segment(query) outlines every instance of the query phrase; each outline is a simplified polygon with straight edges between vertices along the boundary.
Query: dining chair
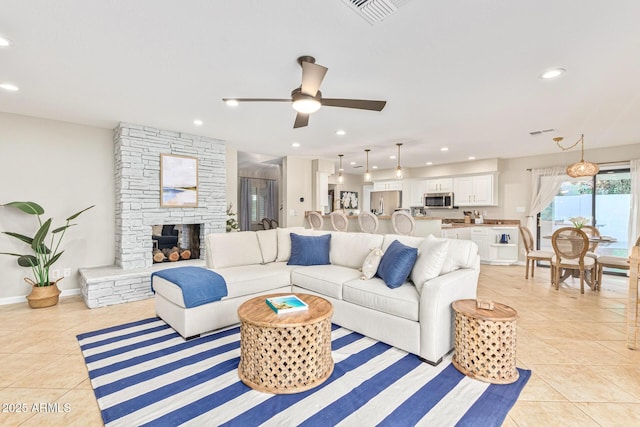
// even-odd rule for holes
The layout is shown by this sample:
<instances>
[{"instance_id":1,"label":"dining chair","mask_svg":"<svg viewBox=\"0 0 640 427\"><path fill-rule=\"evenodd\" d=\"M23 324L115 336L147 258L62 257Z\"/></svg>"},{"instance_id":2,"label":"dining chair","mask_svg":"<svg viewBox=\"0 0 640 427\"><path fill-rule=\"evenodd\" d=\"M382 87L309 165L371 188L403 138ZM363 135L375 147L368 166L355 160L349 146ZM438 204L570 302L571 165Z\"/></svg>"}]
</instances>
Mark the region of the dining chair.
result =
<instances>
[{"instance_id":1,"label":"dining chair","mask_svg":"<svg viewBox=\"0 0 640 427\"><path fill-rule=\"evenodd\" d=\"M584 295L585 272L589 271L591 274L592 289L596 290L595 275L596 260L586 256L589 246L589 240L586 234L580 229L572 227L564 227L556 230L552 236L552 244L554 251L554 255L551 262L554 269L552 278L557 291L561 280L560 269L578 270L580 279L580 292Z\"/></svg>"},{"instance_id":2,"label":"dining chair","mask_svg":"<svg viewBox=\"0 0 640 427\"><path fill-rule=\"evenodd\" d=\"M415 231L415 220L410 214L405 211L395 211L392 215L391 219L393 228L396 234L405 235L413 235Z\"/></svg>"},{"instance_id":3,"label":"dining chair","mask_svg":"<svg viewBox=\"0 0 640 427\"><path fill-rule=\"evenodd\" d=\"M603 268L613 268L623 270L630 270L629 257L621 257L605 255L600 255L602 256L598 256L596 269L597 273L597 289L601 291L601 285L603 273ZM634 245L636 247L640 246L640 238L639 236Z\"/></svg>"},{"instance_id":4,"label":"dining chair","mask_svg":"<svg viewBox=\"0 0 640 427\"><path fill-rule=\"evenodd\" d=\"M346 232L348 228L348 218L345 214L341 212L335 211L330 214L331 222L332 226L335 231L339 231Z\"/></svg>"},{"instance_id":5,"label":"dining chair","mask_svg":"<svg viewBox=\"0 0 640 427\"><path fill-rule=\"evenodd\" d=\"M310 227L314 230L319 230L323 228L323 223L324 221L322 216L319 212L315 211L310 211L308 214L308 221L310 225Z\"/></svg>"},{"instance_id":6,"label":"dining chair","mask_svg":"<svg viewBox=\"0 0 640 427\"><path fill-rule=\"evenodd\" d=\"M379 226L379 222L377 216L368 211L361 211L358 218L359 227L362 232L376 234Z\"/></svg>"},{"instance_id":7,"label":"dining chair","mask_svg":"<svg viewBox=\"0 0 640 427\"><path fill-rule=\"evenodd\" d=\"M580 228L587 236L590 239L594 238L598 238L601 236L599 231L595 226L585 225ZM596 259L599 257L596 253L596 250L599 244L599 242L590 241L589 247L586 256Z\"/></svg>"},{"instance_id":8,"label":"dining chair","mask_svg":"<svg viewBox=\"0 0 640 427\"><path fill-rule=\"evenodd\" d=\"M270 225L271 229L277 229L279 226L279 222L275 219L270 219Z\"/></svg>"},{"instance_id":9,"label":"dining chair","mask_svg":"<svg viewBox=\"0 0 640 427\"><path fill-rule=\"evenodd\" d=\"M271 225L269 218L264 217L266 218L262 218L261 223L264 229L267 230L272 228Z\"/></svg>"},{"instance_id":10,"label":"dining chair","mask_svg":"<svg viewBox=\"0 0 640 427\"><path fill-rule=\"evenodd\" d=\"M526 260L525 279L528 279L529 273L529 266L531 266L531 276L533 279L536 262L541 261L549 262L550 266L554 253L552 250L538 250L534 249L534 241L533 236L528 227L523 226L519 226L520 233L526 253ZM553 270L551 267L550 272L550 278L553 279Z\"/></svg>"}]
</instances>

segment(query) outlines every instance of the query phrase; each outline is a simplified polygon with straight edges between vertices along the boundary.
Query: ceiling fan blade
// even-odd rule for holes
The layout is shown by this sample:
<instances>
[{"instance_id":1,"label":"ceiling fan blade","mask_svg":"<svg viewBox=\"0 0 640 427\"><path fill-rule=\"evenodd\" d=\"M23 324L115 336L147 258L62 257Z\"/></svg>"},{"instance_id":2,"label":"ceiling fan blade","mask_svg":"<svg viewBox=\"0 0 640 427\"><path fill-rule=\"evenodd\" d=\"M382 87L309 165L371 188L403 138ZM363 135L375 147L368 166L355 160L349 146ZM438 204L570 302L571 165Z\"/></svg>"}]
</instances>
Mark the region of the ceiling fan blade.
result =
<instances>
[{"instance_id":1,"label":"ceiling fan blade","mask_svg":"<svg viewBox=\"0 0 640 427\"><path fill-rule=\"evenodd\" d=\"M301 113L297 113L293 128L297 128L304 127L308 125L309 118L309 114Z\"/></svg>"},{"instance_id":2,"label":"ceiling fan blade","mask_svg":"<svg viewBox=\"0 0 640 427\"><path fill-rule=\"evenodd\" d=\"M223 98L222 100L225 102L229 101L246 102L291 102L291 99L283 99L263 98Z\"/></svg>"},{"instance_id":3,"label":"ceiling fan blade","mask_svg":"<svg viewBox=\"0 0 640 427\"><path fill-rule=\"evenodd\" d=\"M366 110L381 111L385 107L386 101L367 100L347 99L324 98L320 101L323 106L340 107L347 108L362 109Z\"/></svg>"},{"instance_id":4,"label":"ceiling fan blade","mask_svg":"<svg viewBox=\"0 0 640 427\"><path fill-rule=\"evenodd\" d=\"M316 96L317 93L328 69L328 68L314 63L303 61L302 64L302 80L301 89L302 93L312 96Z\"/></svg>"}]
</instances>

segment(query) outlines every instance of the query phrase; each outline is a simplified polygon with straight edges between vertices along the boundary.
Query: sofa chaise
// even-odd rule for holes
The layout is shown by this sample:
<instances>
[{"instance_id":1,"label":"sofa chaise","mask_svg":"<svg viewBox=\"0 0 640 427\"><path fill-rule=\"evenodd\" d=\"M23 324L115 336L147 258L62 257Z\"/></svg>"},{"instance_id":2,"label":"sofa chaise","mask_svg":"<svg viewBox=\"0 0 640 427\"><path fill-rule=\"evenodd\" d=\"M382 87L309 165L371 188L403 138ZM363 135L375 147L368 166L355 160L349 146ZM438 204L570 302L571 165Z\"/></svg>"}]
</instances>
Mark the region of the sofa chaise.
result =
<instances>
[{"instance_id":1,"label":"sofa chaise","mask_svg":"<svg viewBox=\"0 0 640 427\"><path fill-rule=\"evenodd\" d=\"M452 302L459 299L476 298L480 264L477 245L469 240L445 239L359 233L314 231L300 227L292 227L251 232L217 233L206 236L206 266L225 278L228 294L220 300L189 308L185 307L181 289L172 282L156 276L152 280L155 296L156 313L186 339L238 323L237 309L245 301L256 296L277 293L307 293L319 295L330 301L334 307L333 322L339 325L419 356L430 364L438 364L453 347L453 321ZM387 251L394 241L411 248L417 248L417 257L409 278L396 288L391 288L379 277L365 278L372 275L368 262ZM290 265L292 248L292 232L298 243L299 236L319 236L330 234L328 265Z\"/></svg>"}]
</instances>

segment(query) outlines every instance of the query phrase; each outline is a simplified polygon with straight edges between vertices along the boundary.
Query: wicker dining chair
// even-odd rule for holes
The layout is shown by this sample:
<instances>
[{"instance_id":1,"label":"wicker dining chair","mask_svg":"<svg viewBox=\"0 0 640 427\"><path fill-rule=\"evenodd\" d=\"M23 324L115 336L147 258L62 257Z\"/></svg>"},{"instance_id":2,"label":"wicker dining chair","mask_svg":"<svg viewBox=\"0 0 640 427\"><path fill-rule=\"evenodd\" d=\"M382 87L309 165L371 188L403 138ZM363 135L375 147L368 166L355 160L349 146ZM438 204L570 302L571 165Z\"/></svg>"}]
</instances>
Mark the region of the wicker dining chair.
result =
<instances>
[{"instance_id":1,"label":"wicker dining chair","mask_svg":"<svg viewBox=\"0 0 640 427\"><path fill-rule=\"evenodd\" d=\"M596 263L595 259L586 256L589 246L589 240L586 234L582 230L572 227L563 227L555 231L552 236L552 245L555 253L552 259L552 267L554 270L552 277L556 290L559 290L560 274L561 269L565 269L578 270L580 278L580 293L584 294L585 271L590 271L594 290L597 290L595 271Z\"/></svg>"},{"instance_id":2,"label":"wicker dining chair","mask_svg":"<svg viewBox=\"0 0 640 427\"><path fill-rule=\"evenodd\" d=\"M267 230L272 228L270 219L265 217L266 218L262 218L261 223L264 229Z\"/></svg>"},{"instance_id":3,"label":"wicker dining chair","mask_svg":"<svg viewBox=\"0 0 640 427\"><path fill-rule=\"evenodd\" d=\"M597 286L598 290L601 290L601 286L603 273L603 268L613 268L623 270L630 270L629 257L621 257L605 255L600 255L602 256L598 256L597 263ZM640 246L640 238L639 236L634 245L636 247Z\"/></svg>"},{"instance_id":4,"label":"wicker dining chair","mask_svg":"<svg viewBox=\"0 0 640 427\"><path fill-rule=\"evenodd\" d=\"M519 226L520 233L526 253L526 260L525 279L528 279L529 275L529 269L531 272L531 277L534 277L535 266L538 261L545 261L551 263L554 253L552 250L538 250L534 249L534 243L533 236L528 227L523 226ZM550 278L552 281L553 275L553 269L550 269Z\"/></svg>"},{"instance_id":5,"label":"wicker dining chair","mask_svg":"<svg viewBox=\"0 0 640 427\"><path fill-rule=\"evenodd\" d=\"M307 218L310 226L313 230L319 230L323 228L323 223L324 221L322 216L319 212L315 211L310 211Z\"/></svg>"},{"instance_id":6,"label":"wicker dining chair","mask_svg":"<svg viewBox=\"0 0 640 427\"><path fill-rule=\"evenodd\" d=\"M361 211L358 218L359 227L362 232L376 234L379 226L379 222L377 216L368 211Z\"/></svg>"},{"instance_id":7,"label":"wicker dining chair","mask_svg":"<svg viewBox=\"0 0 640 427\"><path fill-rule=\"evenodd\" d=\"M345 214L341 212L335 211L330 214L331 222L332 226L335 231L339 231L346 232L348 228L348 218Z\"/></svg>"},{"instance_id":8,"label":"wicker dining chair","mask_svg":"<svg viewBox=\"0 0 640 427\"><path fill-rule=\"evenodd\" d=\"M594 238L598 238L601 236L599 231L595 226L585 225L580 228L587 236L589 239ZM589 247L586 256L596 259L599 257L596 253L596 250L600 242L594 242L590 241Z\"/></svg>"},{"instance_id":9,"label":"wicker dining chair","mask_svg":"<svg viewBox=\"0 0 640 427\"><path fill-rule=\"evenodd\" d=\"M396 234L406 235L410 236L414 234L415 230L415 221L413 217L408 213L404 211L395 211L392 215L391 219L393 228Z\"/></svg>"},{"instance_id":10,"label":"wicker dining chair","mask_svg":"<svg viewBox=\"0 0 640 427\"><path fill-rule=\"evenodd\" d=\"M270 219L270 225L271 229L277 229L279 227L279 223L278 220L274 219Z\"/></svg>"}]
</instances>

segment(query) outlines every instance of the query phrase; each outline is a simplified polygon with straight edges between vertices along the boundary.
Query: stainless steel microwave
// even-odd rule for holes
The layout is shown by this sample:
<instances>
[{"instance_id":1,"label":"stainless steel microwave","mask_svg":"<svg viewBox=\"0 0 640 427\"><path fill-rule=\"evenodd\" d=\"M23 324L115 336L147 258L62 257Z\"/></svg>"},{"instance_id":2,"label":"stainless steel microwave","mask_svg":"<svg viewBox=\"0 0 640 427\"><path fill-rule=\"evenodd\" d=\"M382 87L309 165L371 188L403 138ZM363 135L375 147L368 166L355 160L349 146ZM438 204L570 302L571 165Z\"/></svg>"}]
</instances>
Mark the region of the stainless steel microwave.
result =
<instances>
[{"instance_id":1,"label":"stainless steel microwave","mask_svg":"<svg viewBox=\"0 0 640 427\"><path fill-rule=\"evenodd\" d=\"M448 193L428 193L424 194L424 207L432 209L436 208L449 209L453 209L454 205L454 194L450 192Z\"/></svg>"}]
</instances>

